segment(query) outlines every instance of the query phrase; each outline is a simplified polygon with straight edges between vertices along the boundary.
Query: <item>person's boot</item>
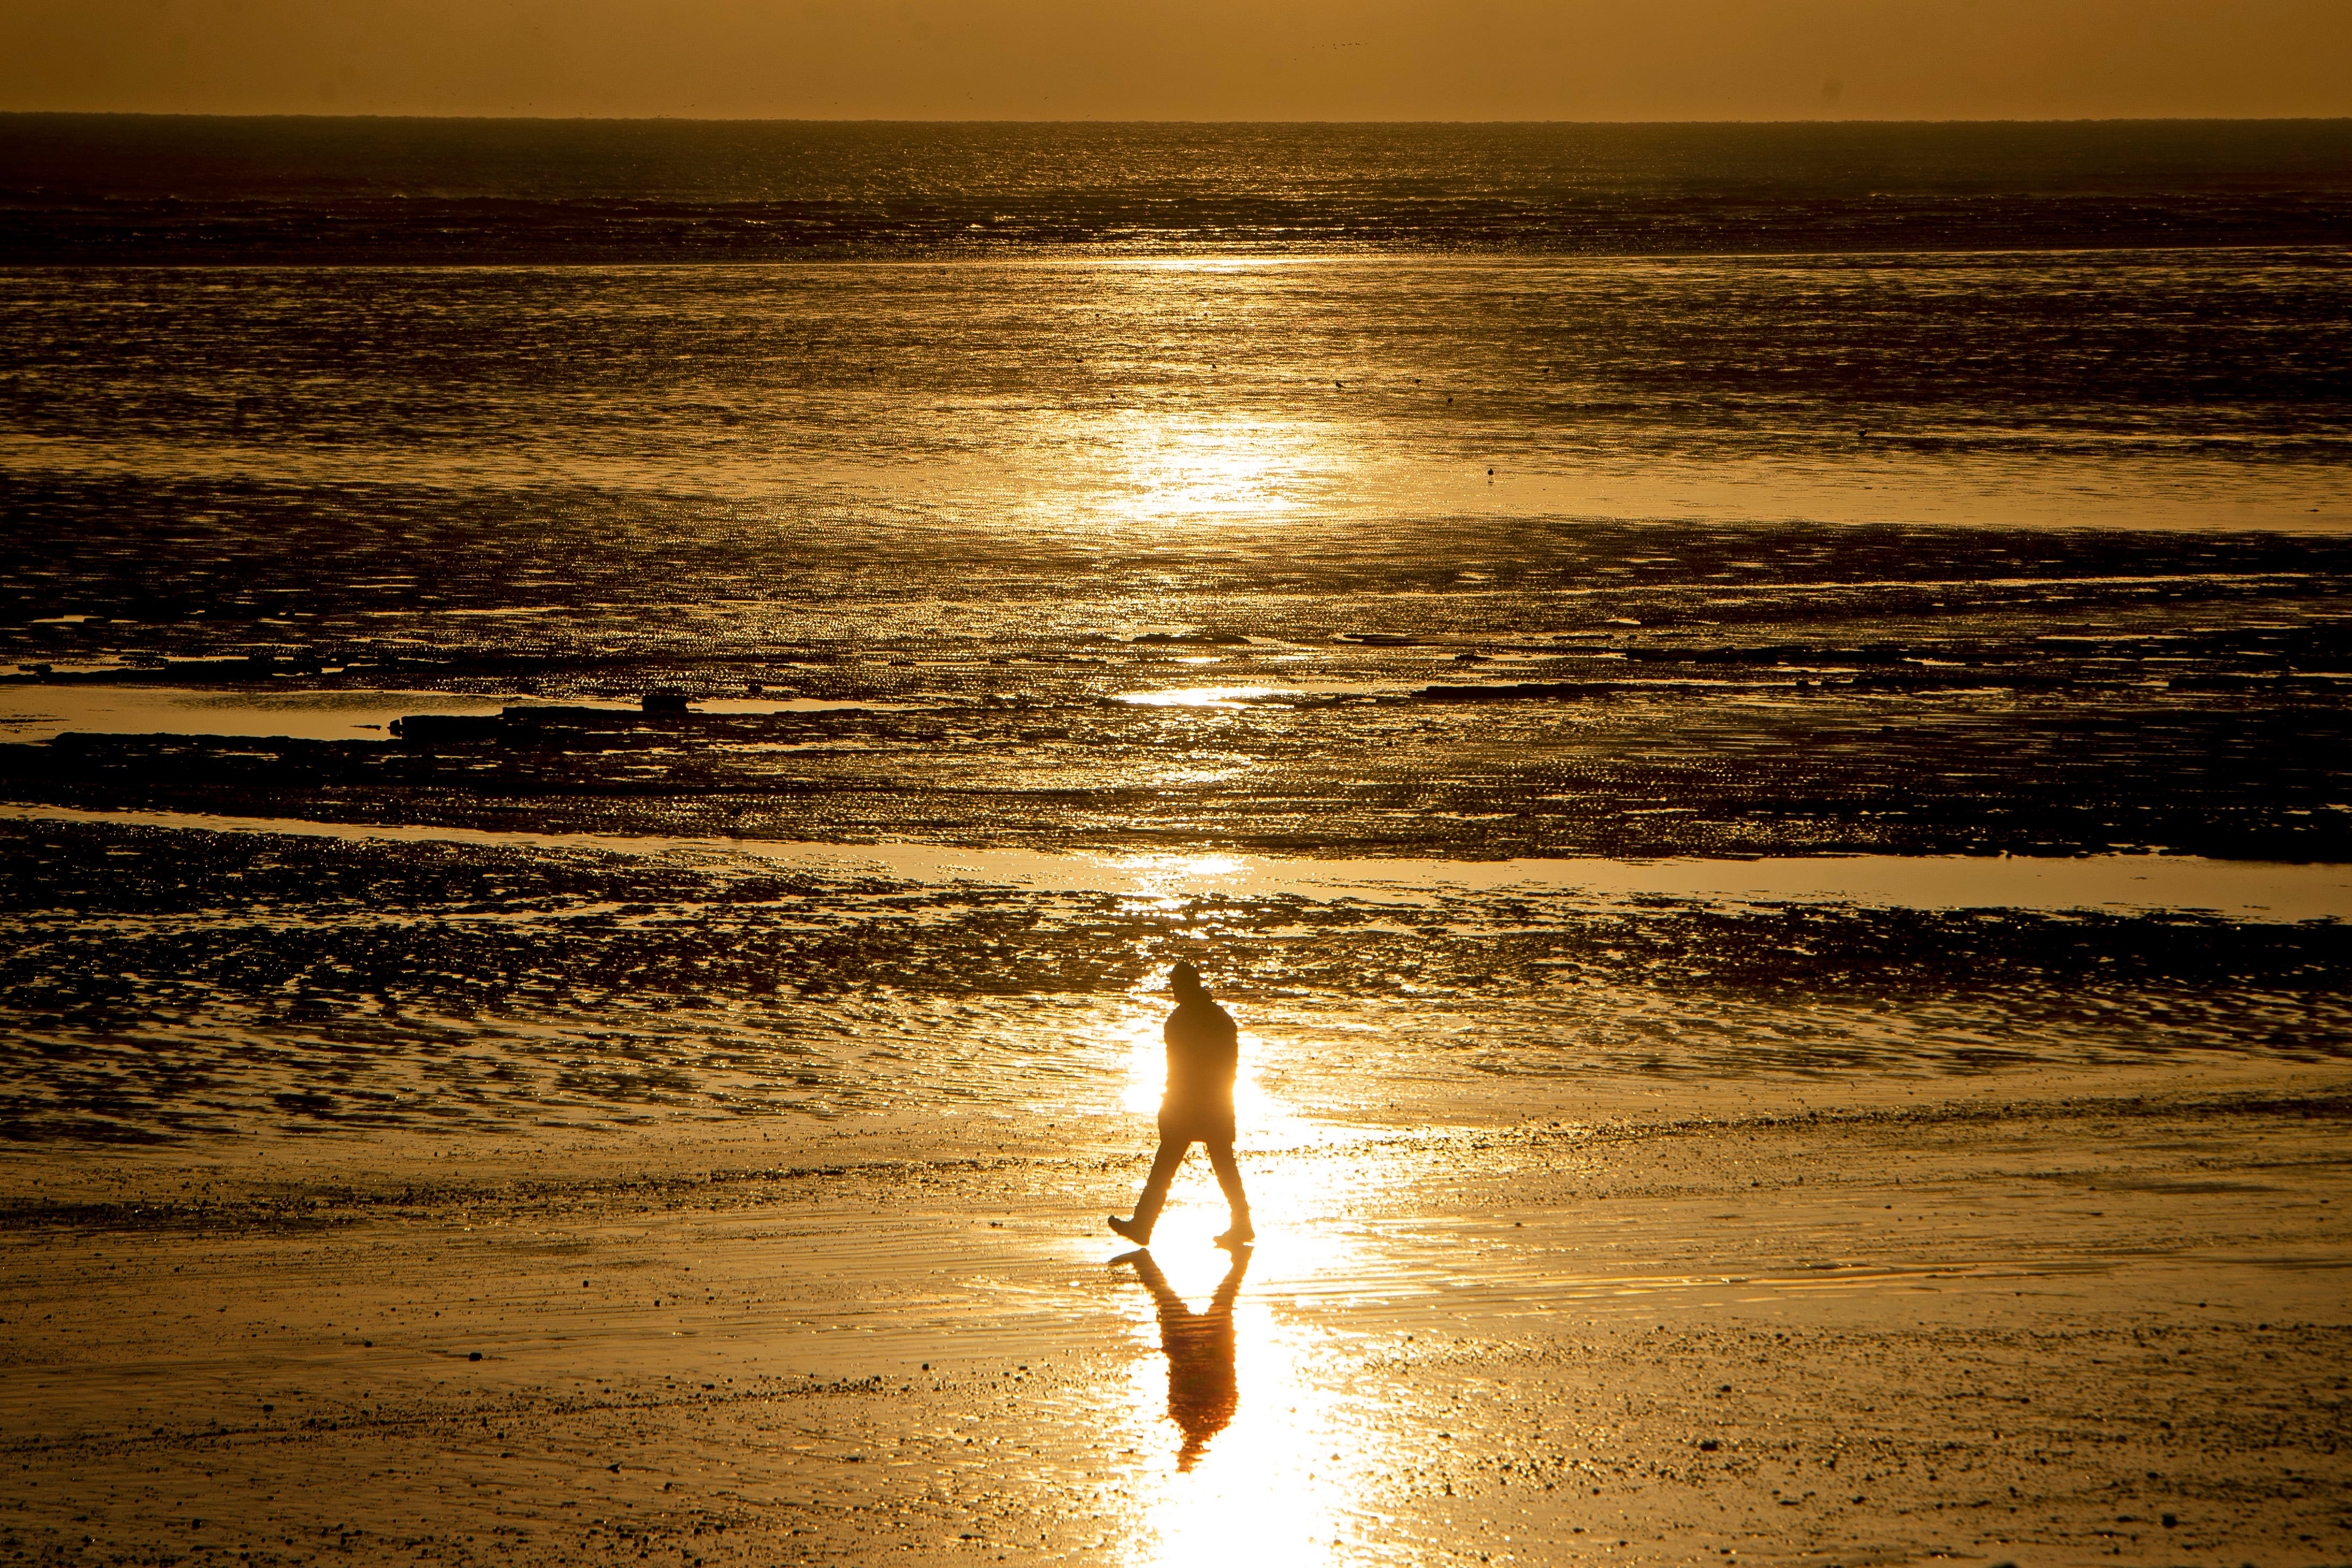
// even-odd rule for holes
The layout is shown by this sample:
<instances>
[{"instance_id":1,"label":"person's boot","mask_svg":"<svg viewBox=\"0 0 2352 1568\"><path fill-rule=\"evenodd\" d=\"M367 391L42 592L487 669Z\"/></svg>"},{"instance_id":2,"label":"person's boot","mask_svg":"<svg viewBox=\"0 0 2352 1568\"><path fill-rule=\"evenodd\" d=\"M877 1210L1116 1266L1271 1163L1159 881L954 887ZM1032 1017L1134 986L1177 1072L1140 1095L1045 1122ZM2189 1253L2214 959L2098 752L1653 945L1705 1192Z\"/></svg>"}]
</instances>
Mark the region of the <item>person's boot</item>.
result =
<instances>
[{"instance_id":1,"label":"person's boot","mask_svg":"<svg viewBox=\"0 0 2352 1568\"><path fill-rule=\"evenodd\" d=\"M1249 1214L1244 1212L1234 1217L1234 1222L1227 1231L1213 1238L1215 1246L1231 1248L1250 1245L1255 1239L1255 1232Z\"/></svg>"},{"instance_id":2,"label":"person's boot","mask_svg":"<svg viewBox=\"0 0 2352 1568\"><path fill-rule=\"evenodd\" d=\"M1136 1220L1112 1215L1108 1218L1108 1226L1113 1232L1140 1247L1149 1247L1150 1239L1151 1227Z\"/></svg>"}]
</instances>

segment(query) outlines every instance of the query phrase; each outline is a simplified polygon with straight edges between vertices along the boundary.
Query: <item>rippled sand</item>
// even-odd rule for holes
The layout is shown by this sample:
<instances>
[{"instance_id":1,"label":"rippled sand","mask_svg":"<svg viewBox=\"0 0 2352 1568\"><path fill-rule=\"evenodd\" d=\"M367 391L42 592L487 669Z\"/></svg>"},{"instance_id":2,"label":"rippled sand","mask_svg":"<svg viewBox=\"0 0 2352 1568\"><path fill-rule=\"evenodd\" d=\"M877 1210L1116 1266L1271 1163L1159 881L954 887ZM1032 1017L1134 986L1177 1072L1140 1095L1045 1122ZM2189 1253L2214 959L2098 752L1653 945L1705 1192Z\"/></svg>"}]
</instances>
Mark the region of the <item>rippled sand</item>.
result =
<instances>
[{"instance_id":1,"label":"rippled sand","mask_svg":"<svg viewBox=\"0 0 2352 1568\"><path fill-rule=\"evenodd\" d=\"M1112 1116L1153 1103L1162 954L1193 952L1245 1011L1251 1089L1267 1110L1342 1122L1506 1118L1589 1092L1691 1095L1814 1084L1823 1104L1865 1103L1890 1083L2135 1063L2340 1060L2347 1037L2343 878L2328 868L2208 867L2209 885L2285 907L2210 910L2129 902L2162 864L2145 857L2084 863L2070 900L2065 862L2015 862L2007 898L1986 899L1988 863L1960 862L1962 897L1934 908L1937 866L1870 860L1842 887L1838 860L1714 868L1597 864L1532 881L1507 864L1263 862L1097 859L844 847L777 860L737 847L423 830L277 833L26 812L5 822L19 945L0 962L21 1054L0 1106L19 1148L149 1147L252 1164L306 1139L668 1131L808 1116L853 1119L919 1103L947 1114ZM1911 870L1912 897L1865 888Z\"/></svg>"}]
</instances>

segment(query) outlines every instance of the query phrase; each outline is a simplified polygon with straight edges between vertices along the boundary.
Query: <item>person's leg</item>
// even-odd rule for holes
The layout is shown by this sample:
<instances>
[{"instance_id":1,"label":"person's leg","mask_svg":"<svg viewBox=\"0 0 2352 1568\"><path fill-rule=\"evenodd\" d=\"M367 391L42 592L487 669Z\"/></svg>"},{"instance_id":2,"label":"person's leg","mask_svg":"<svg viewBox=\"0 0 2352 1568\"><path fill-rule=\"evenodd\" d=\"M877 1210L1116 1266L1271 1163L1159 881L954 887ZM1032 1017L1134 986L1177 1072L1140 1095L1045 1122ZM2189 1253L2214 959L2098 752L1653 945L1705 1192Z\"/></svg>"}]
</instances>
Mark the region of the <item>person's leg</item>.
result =
<instances>
[{"instance_id":1,"label":"person's leg","mask_svg":"<svg viewBox=\"0 0 2352 1568\"><path fill-rule=\"evenodd\" d=\"M1189 1150L1191 1140L1163 1135L1131 1221L1113 1227L1140 1244L1148 1244L1175 1174Z\"/></svg>"},{"instance_id":2,"label":"person's leg","mask_svg":"<svg viewBox=\"0 0 2352 1568\"><path fill-rule=\"evenodd\" d=\"M1208 1142L1205 1147L1222 1191L1228 1204L1232 1221L1231 1228L1220 1240L1245 1242L1255 1237L1249 1205L1231 1139Z\"/></svg>"}]
</instances>

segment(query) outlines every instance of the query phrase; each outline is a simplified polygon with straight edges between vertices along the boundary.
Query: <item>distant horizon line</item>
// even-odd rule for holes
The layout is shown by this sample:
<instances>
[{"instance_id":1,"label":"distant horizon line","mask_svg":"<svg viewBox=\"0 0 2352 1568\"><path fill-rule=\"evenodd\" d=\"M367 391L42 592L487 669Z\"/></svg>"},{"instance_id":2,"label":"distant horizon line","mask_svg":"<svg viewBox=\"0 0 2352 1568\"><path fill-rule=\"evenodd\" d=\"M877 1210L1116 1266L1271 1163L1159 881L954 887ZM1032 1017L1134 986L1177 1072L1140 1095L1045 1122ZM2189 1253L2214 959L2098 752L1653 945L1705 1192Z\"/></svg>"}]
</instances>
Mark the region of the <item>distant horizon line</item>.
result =
<instances>
[{"instance_id":1,"label":"distant horizon line","mask_svg":"<svg viewBox=\"0 0 2352 1568\"><path fill-rule=\"evenodd\" d=\"M2306 124L2352 123L2352 115L2217 115L1947 116L1635 119L1521 119L1129 118L1092 117L1071 119L773 116L670 114L650 115L269 111L264 112L162 110L0 109L0 119L97 119L541 123L802 125L1212 126L1284 125L1307 126L1638 126L1750 125L1870 126L1909 125Z\"/></svg>"}]
</instances>

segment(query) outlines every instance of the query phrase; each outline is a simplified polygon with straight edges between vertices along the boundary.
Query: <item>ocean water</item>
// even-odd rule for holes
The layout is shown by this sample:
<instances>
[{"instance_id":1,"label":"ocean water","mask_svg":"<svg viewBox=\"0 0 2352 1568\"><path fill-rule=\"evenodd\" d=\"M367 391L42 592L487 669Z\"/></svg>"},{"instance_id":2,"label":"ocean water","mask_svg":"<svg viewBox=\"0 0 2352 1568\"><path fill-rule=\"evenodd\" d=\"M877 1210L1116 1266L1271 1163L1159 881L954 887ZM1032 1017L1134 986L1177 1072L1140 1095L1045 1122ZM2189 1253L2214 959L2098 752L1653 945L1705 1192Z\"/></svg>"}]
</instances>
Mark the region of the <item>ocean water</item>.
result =
<instances>
[{"instance_id":1,"label":"ocean water","mask_svg":"<svg viewBox=\"0 0 2352 1568\"><path fill-rule=\"evenodd\" d=\"M2347 846L2352 134L2343 124L1728 127L875 127L188 121L0 116L0 794L7 802L9 1134L29 1150L809 1121L938 1104L1131 1132L1169 961L1202 962L1252 1027L1261 1127L1546 1115L1614 1094L1702 1096L1737 1083L1856 1097L1889 1083L2336 1058L2347 1046L2340 879ZM1859 857L1844 872L1759 889L1627 871L1569 894L1462 871L1516 860L1658 867ZM2213 862L2295 862L2294 919L2194 890ZM1936 868L2003 855L2063 869L1955 899ZM838 845L868 861L782 863L744 845ZM999 856L1144 871L1013 877ZM1313 868L1370 859L1408 868L1358 888ZM2137 856L2170 900L2109 896Z\"/></svg>"},{"instance_id":2,"label":"ocean water","mask_svg":"<svg viewBox=\"0 0 2352 1568\"><path fill-rule=\"evenodd\" d=\"M10 260L691 261L1077 248L1115 254L1700 253L2045 249L2344 242L2352 190L2352 136L2342 121L1737 124L1026 124L463 121L15 114L0 117L0 195L12 216L0 253Z\"/></svg>"}]
</instances>

